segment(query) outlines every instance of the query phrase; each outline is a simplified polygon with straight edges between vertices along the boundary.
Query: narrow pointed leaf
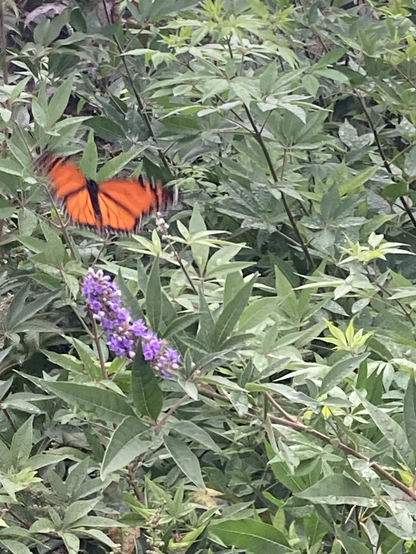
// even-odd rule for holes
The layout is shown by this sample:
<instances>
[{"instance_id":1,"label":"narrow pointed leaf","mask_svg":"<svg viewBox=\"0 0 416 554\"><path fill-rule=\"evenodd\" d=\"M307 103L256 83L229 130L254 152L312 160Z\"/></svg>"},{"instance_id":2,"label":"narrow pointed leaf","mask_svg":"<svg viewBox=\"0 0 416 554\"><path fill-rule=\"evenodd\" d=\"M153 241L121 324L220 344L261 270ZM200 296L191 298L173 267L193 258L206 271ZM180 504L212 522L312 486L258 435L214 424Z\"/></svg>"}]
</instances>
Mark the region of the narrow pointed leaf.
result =
<instances>
[{"instance_id":1,"label":"narrow pointed leaf","mask_svg":"<svg viewBox=\"0 0 416 554\"><path fill-rule=\"evenodd\" d=\"M163 394L160 388L156 377L154 371L144 359L141 347L139 344L132 367L132 386L133 402L135 407L141 415L148 416L155 422L163 406Z\"/></svg>"}]
</instances>

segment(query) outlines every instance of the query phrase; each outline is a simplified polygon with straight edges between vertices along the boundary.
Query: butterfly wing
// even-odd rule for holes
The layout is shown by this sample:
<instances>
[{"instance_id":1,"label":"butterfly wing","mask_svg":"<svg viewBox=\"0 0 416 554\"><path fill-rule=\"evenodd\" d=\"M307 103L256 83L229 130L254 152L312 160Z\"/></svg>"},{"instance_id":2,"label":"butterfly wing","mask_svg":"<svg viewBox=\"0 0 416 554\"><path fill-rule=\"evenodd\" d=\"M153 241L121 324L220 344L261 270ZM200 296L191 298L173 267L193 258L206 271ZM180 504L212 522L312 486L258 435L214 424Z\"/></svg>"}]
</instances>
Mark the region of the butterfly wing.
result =
<instances>
[{"instance_id":1,"label":"butterfly wing","mask_svg":"<svg viewBox=\"0 0 416 554\"><path fill-rule=\"evenodd\" d=\"M73 163L63 158L56 157L47 153L41 157L38 163L38 167L46 173L50 180L50 184L51 190L55 197L60 200L64 200L69 195L76 194L81 190L86 188L87 184L87 180L79 168Z\"/></svg>"},{"instance_id":2,"label":"butterfly wing","mask_svg":"<svg viewBox=\"0 0 416 554\"><path fill-rule=\"evenodd\" d=\"M46 152L40 158L37 165L40 170L47 174L50 180L50 188L55 198L63 204L70 217L75 224L87 226L101 230L128 232L134 231L138 227L143 216L149 213L164 209L172 200L172 193L169 189L165 189L160 181L154 187L148 179L141 177L137 180L121 179L112 179L98 183L87 179L79 168L69 160L57 157L50 153Z\"/></svg>"},{"instance_id":3,"label":"butterfly wing","mask_svg":"<svg viewBox=\"0 0 416 554\"><path fill-rule=\"evenodd\" d=\"M87 179L79 168L73 163L63 158L57 157L50 153L46 152L40 158L37 165L40 170L47 174L50 181L50 189L54 197L64 206L66 211L74 223L91 227L100 226L100 220L94 208L93 196L90 192Z\"/></svg>"},{"instance_id":4,"label":"butterfly wing","mask_svg":"<svg viewBox=\"0 0 416 554\"><path fill-rule=\"evenodd\" d=\"M129 232L134 230L138 227L143 216L149 213L164 209L170 202L172 198L172 194L170 190L164 188L160 181L154 187L147 178L141 177L137 181L125 179L114 179L101 182L98 186L98 196L103 226L112 230Z\"/></svg>"},{"instance_id":5,"label":"butterfly wing","mask_svg":"<svg viewBox=\"0 0 416 554\"><path fill-rule=\"evenodd\" d=\"M74 193L67 195L64 199L63 203L66 211L70 217L72 221L78 225L101 228L102 226L99 214L95 213L88 189L86 187Z\"/></svg>"}]
</instances>

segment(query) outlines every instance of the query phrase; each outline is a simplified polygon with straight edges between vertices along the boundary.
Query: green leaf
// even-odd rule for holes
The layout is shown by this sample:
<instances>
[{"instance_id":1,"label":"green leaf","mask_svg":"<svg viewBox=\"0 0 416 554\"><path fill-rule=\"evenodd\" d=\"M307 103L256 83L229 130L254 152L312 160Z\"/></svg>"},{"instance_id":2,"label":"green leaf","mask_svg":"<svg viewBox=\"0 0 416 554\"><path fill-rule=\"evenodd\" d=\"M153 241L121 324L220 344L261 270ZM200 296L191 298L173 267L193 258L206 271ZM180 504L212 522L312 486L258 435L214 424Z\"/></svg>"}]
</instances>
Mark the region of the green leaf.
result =
<instances>
[{"instance_id":1,"label":"green leaf","mask_svg":"<svg viewBox=\"0 0 416 554\"><path fill-rule=\"evenodd\" d=\"M319 69L314 71L314 73L322 76L345 84L349 84L349 80L347 76L343 73L339 71L331 69Z\"/></svg>"},{"instance_id":2,"label":"green leaf","mask_svg":"<svg viewBox=\"0 0 416 554\"><path fill-rule=\"evenodd\" d=\"M410 149L410 151L405 154L405 160L404 169L406 173L409 177L415 177L416 175L416 146L415 146Z\"/></svg>"},{"instance_id":3,"label":"green leaf","mask_svg":"<svg viewBox=\"0 0 416 554\"><path fill-rule=\"evenodd\" d=\"M101 388L97 386L93 386L68 382L62 382L40 381L42 387L67 402L70 406L74 406L88 413L91 413L94 417L102 419L108 423L119 423L127 416L134 416L134 412L123 397L115 392Z\"/></svg>"},{"instance_id":4,"label":"green leaf","mask_svg":"<svg viewBox=\"0 0 416 554\"><path fill-rule=\"evenodd\" d=\"M94 138L94 131L90 130L80 163L80 167L83 172L89 179L96 180L98 157L97 149Z\"/></svg>"},{"instance_id":5,"label":"green leaf","mask_svg":"<svg viewBox=\"0 0 416 554\"><path fill-rule=\"evenodd\" d=\"M260 90L262 94L266 95L270 94L273 90L278 77L277 64L274 59L266 68L262 67L260 77Z\"/></svg>"},{"instance_id":6,"label":"green leaf","mask_svg":"<svg viewBox=\"0 0 416 554\"><path fill-rule=\"evenodd\" d=\"M162 292L159 271L159 258L156 257L153 264L149 277L146 290L146 313L152 329L156 334L159 330L162 316Z\"/></svg>"},{"instance_id":7,"label":"green leaf","mask_svg":"<svg viewBox=\"0 0 416 554\"><path fill-rule=\"evenodd\" d=\"M22 468L29 458L33 442L33 416L30 416L13 435L10 452L12 463L15 469L19 469Z\"/></svg>"},{"instance_id":8,"label":"green leaf","mask_svg":"<svg viewBox=\"0 0 416 554\"><path fill-rule=\"evenodd\" d=\"M201 273L203 272L207 263L210 247L206 244L201 242L197 242L196 240L191 242L191 249L193 257L199 268ZM192 215L190 220L189 229L190 233L194 235L198 233L206 231L206 226L204 220L201 215L199 209L197 202L193 209Z\"/></svg>"},{"instance_id":9,"label":"green leaf","mask_svg":"<svg viewBox=\"0 0 416 554\"><path fill-rule=\"evenodd\" d=\"M16 330L21 325L40 311L52 301L60 296L61 292L60 290L39 295L37 299L30 303L26 303L26 299L29 293L29 283L19 291L12 300L6 316L3 321L4 328L10 331Z\"/></svg>"},{"instance_id":10,"label":"green leaf","mask_svg":"<svg viewBox=\"0 0 416 554\"><path fill-rule=\"evenodd\" d=\"M298 317L298 302L294 291L292 285L286 276L279 268L276 264L274 267L275 275L275 284L277 296L282 299L281 306L284 310L289 316L294 318Z\"/></svg>"},{"instance_id":11,"label":"green leaf","mask_svg":"<svg viewBox=\"0 0 416 554\"><path fill-rule=\"evenodd\" d=\"M344 47L339 47L332 49L323 56L319 60L313 67L312 69L318 69L326 67L327 65L331 65L335 63L346 53L348 49Z\"/></svg>"},{"instance_id":12,"label":"green leaf","mask_svg":"<svg viewBox=\"0 0 416 554\"><path fill-rule=\"evenodd\" d=\"M163 405L163 395L154 372L149 363L144 360L141 346L139 343L132 367L132 386L133 402L135 407L141 415L145 415L155 421L160 413Z\"/></svg>"},{"instance_id":13,"label":"green leaf","mask_svg":"<svg viewBox=\"0 0 416 554\"><path fill-rule=\"evenodd\" d=\"M18 218L19 230L19 234L24 235L31 235L35 229L38 223L38 219L36 215L30 210L26 208L20 208Z\"/></svg>"},{"instance_id":14,"label":"green leaf","mask_svg":"<svg viewBox=\"0 0 416 554\"><path fill-rule=\"evenodd\" d=\"M10 552L12 554L32 554L32 551L20 541L9 539L1 539L0 541L0 545L1 545L5 548L6 552Z\"/></svg>"},{"instance_id":15,"label":"green leaf","mask_svg":"<svg viewBox=\"0 0 416 554\"><path fill-rule=\"evenodd\" d=\"M152 440L143 438L144 433L149 429L136 417L126 417L113 433L111 437L104 456L101 467L101 478L104 480L110 473L115 472L127 466L132 460L148 451L154 445Z\"/></svg>"},{"instance_id":16,"label":"green leaf","mask_svg":"<svg viewBox=\"0 0 416 554\"><path fill-rule=\"evenodd\" d=\"M73 83L75 72L74 72L60 85L49 102L47 113L47 124L49 128L60 119L64 112L67 106L72 90Z\"/></svg>"},{"instance_id":17,"label":"green leaf","mask_svg":"<svg viewBox=\"0 0 416 554\"><path fill-rule=\"evenodd\" d=\"M177 439L167 435L164 439L165 446L171 455L175 463L188 478L200 489L205 489L205 485L202 476L200 466L198 459L195 455L185 443Z\"/></svg>"},{"instance_id":18,"label":"green leaf","mask_svg":"<svg viewBox=\"0 0 416 554\"><path fill-rule=\"evenodd\" d=\"M128 151L127 152L123 152L116 156L112 158L103 165L98 172L96 176L97 181L102 181L111 178L118 173L132 160L136 158L146 149L147 145L139 147L135 147Z\"/></svg>"},{"instance_id":19,"label":"green leaf","mask_svg":"<svg viewBox=\"0 0 416 554\"><path fill-rule=\"evenodd\" d=\"M382 189L381 194L384 198L388 198L394 200L395 200L401 196L406 196L409 191L409 184L404 180L399 180L399 181L392 183L388 185ZM368 221L369 225L375 219L374 217Z\"/></svg>"},{"instance_id":20,"label":"green leaf","mask_svg":"<svg viewBox=\"0 0 416 554\"><path fill-rule=\"evenodd\" d=\"M0 219L7 219L13 216L17 209L17 208L12 202L7 199L4 198L0 198Z\"/></svg>"},{"instance_id":21,"label":"green leaf","mask_svg":"<svg viewBox=\"0 0 416 554\"><path fill-rule=\"evenodd\" d=\"M99 379L101 370L95 358L91 357L91 350L82 342L76 339L71 339L76 349L85 371L91 380Z\"/></svg>"},{"instance_id":22,"label":"green leaf","mask_svg":"<svg viewBox=\"0 0 416 554\"><path fill-rule=\"evenodd\" d=\"M123 305L128 308L131 315L134 320L140 319L144 319L144 316L138 300L132 293L126 284L121 274L120 270L116 280L122 293L122 297Z\"/></svg>"},{"instance_id":23,"label":"green leaf","mask_svg":"<svg viewBox=\"0 0 416 554\"><path fill-rule=\"evenodd\" d=\"M302 85L307 91L311 96L315 98L320 86L319 80L313 75L309 74L306 74L302 79Z\"/></svg>"},{"instance_id":24,"label":"green leaf","mask_svg":"<svg viewBox=\"0 0 416 554\"><path fill-rule=\"evenodd\" d=\"M209 531L218 537L226 546L240 548L248 552L255 554L284 554L291 551L289 545L285 536L273 526L263 522L250 519L236 519L238 520L224 521L209 525Z\"/></svg>"},{"instance_id":25,"label":"green leaf","mask_svg":"<svg viewBox=\"0 0 416 554\"><path fill-rule=\"evenodd\" d=\"M228 90L230 86L230 82L225 79L214 79L216 78L207 80L204 86L204 93L202 98L202 102L205 102L209 98L211 98L216 95L219 95Z\"/></svg>"},{"instance_id":26,"label":"green leaf","mask_svg":"<svg viewBox=\"0 0 416 554\"><path fill-rule=\"evenodd\" d=\"M404 399L403 413L404 415L404 425L407 438L409 444L413 451L416 451L416 388L414 376L411 374L409 380Z\"/></svg>"},{"instance_id":27,"label":"green leaf","mask_svg":"<svg viewBox=\"0 0 416 554\"><path fill-rule=\"evenodd\" d=\"M207 345L211 344L215 322L202 290L201 288L199 295L199 326L197 335L197 339L204 344Z\"/></svg>"},{"instance_id":28,"label":"green leaf","mask_svg":"<svg viewBox=\"0 0 416 554\"><path fill-rule=\"evenodd\" d=\"M332 389L334 387L354 371L359 368L360 364L368 357L370 353L364 353L364 354L346 359L340 361L335 364L325 376L322 381L320 392L321 395Z\"/></svg>"},{"instance_id":29,"label":"green leaf","mask_svg":"<svg viewBox=\"0 0 416 554\"><path fill-rule=\"evenodd\" d=\"M371 179L378 169L377 165L368 168L356 176L352 179L339 187L339 192L341 196L350 195L360 191L365 183L370 179Z\"/></svg>"},{"instance_id":30,"label":"green leaf","mask_svg":"<svg viewBox=\"0 0 416 554\"><path fill-rule=\"evenodd\" d=\"M414 453L407 441L407 437L405 432L400 425L385 412L367 401L361 394L357 393L361 401L376 425L390 444L413 473L415 465Z\"/></svg>"},{"instance_id":31,"label":"green leaf","mask_svg":"<svg viewBox=\"0 0 416 554\"><path fill-rule=\"evenodd\" d=\"M68 552L68 554L78 554L80 549L80 540L77 535L76 535L72 533L62 533L62 538L64 542Z\"/></svg>"},{"instance_id":32,"label":"green leaf","mask_svg":"<svg viewBox=\"0 0 416 554\"><path fill-rule=\"evenodd\" d=\"M70 529L73 524L88 514L96 506L99 501L98 497L91 500L83 500L77 501L72 504L66 509L63 521L63 525L64 529Z\"/></svg>"},{"instance_id":33,"label":"green leaf","mask_svg":"<svg viewBox=\"0 0 416 554\"><path fill-rule=\"evenodd\" d=\"M246 331L256 326L265 321L270 314L275 312L278 302L277 298L266 297L256 300L245 309L240 319L238 328L240 332Z\"/></svg>"},{"instance_id":34,"label":"green leaf","mask_svg":"<svg viewBox=\"0 0 416 554\"><path fill-rule=\"evenodd\" d=\"M115 122L111 119L105 116L94 116L85 121L85 126L92 128L99 137L105 140L109 140L116 141L125 138L125 133L123 129Z\"/></svg>"},{"instance_id":35,"label":"green leaf","mask_svg":"<svg viewBox=\"0 0 416 554\"><path fill-rule=\"evenodd\" d=\"M40 224L41 228L46 240L47 247L45 253L46 262L54 267L60 267L64 260L65 254L65 249L60 237L46 222L42 221Z\"/></svg>"},{"instance_id":36,"label":"green leaf","mask_svg":"<svg viewBox=\"0 0 416 554\"><path fill-rule=\"evenodd\" d=\"M11 175L19 176L19 178L22 174L22 169L14 160L8 159L0 159L0 173L2 172Z\"/></svg>"},{"instance_id":37,"label":"green leaf","mask_svg":"<svg viewBox=\"0 0 416 554\"><path fill-rule=\"evenodd\" d=\"M218 445L214 442L209 433L208 433L203 429L201 427L190 421L183 420L181 421L176 421L174 425L175 431L201 444L206 448L210 449L215 452L219 453L221 450Z\"/></svg>"},{"instance_id":38,"label":"green leaf","mask_svg":"<svg viewBox=\"0 0 416 554\"><path fill-rule=\"evenodd\" d=\"M32 98L32 109L33 117L36 123L42 128L46 127L47 123L47 117L44 111L38 102L36 98Z\"/></svg>"},{"instance_id":39,"label":"green leaf","mask_svg":"<svg viewBox=\"0 0 416 554\"><path fill-rule=\"evenodd\" d=\"M11 386L13 382L13 377L11 377L6 381L0 381L0 400L3 400L4 397L7 393ZM9 350L12 348L10 347L7 349ZM1 357L1 353L0 355Z\"/></svg>"},{"instance_id":40,"label":"green leaf","mask_svg":"<svg viewBox=\"0 0 416 554\"><path fill-rule=\"evenodd\" d=\"M374 551L371 548L367 547L363 541L348 534L344 532L340 529L337 529L337 535L346 553L347 554L370 554Z\"/></svg>"},{"instance_id":41,"label":"green leaf","mask_svg":"<svg viewBox=\"0 0 416 554\"><path fill-rule=\"evenodd\" d=\"M227 303L215 324L213 332L213 343L214 348L219 349L236 326L249 300L253 286L258 276L254 275L250 281L243 286L231 300Z\"/></svg>"},{"instance_id":42,"label":"green leaf","mask_svg":"<svg viewBox=\"0 0 416 554\"><path fill-rule=\"evenodd\" d=\"M341 474L333 474L322 479L310 487L301 492L295 493L295 496L301 498L311 501L315 503L332 505L353 504L366 507L373 507L377 505L377 500L374 496L372 490L365 484L358 484L350 478Z\"/></svg>"}]
</instances>

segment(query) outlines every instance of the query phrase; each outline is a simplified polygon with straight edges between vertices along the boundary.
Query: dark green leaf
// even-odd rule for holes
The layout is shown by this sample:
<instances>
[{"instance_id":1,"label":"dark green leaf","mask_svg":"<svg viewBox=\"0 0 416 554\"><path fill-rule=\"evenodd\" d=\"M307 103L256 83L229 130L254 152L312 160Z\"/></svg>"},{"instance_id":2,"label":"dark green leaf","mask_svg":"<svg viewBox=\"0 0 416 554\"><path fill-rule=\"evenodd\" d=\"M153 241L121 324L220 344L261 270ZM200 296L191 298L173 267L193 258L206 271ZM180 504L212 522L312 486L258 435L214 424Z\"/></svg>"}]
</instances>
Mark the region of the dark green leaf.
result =
<instances>
[{"instance_id":1,"label":"dark green leaf","mask_svg":"<svg viewBox=\"0 0 416 554\"><path fill-rule=\"evenodd\" d=\"M224 308L215 324L213 332L213 342L214 348L219 349L233 330L237 324L247 304L251 294L252 288L258 276L254 275L250 281L243 286Z\"/></svg>"},{"instance_id":2,"label":"dark green leaf","mask_svg":"<svg viewBox=\"0 0 416 554\"><path fill-rule=\"evenodd\" d=\"M141 347L139 344L132 367L132 385L133 401L134 405L140 414L152 418L155 422L163 406L163 394L158 384L154 371L144 359Z\"/></svg>"},{"instance_id":3,"label":"dark green leaf","mask_svg":"<svg viewBox=\"0 0 416 554\"><path fill-rule=\"evenodd\" d=\"M112 435L108 444L101 467L101 476L103 480L111 473L119 470L128 465L132 460L141 455L151 448L153 444L152 440L143 438L143 434L149 429L138 419L134 417L127 417L117 428Z\"/></svg>"},{"instance_id":4,"label":"dark green leaf","mask_svg":"<svg viewBox=\"0 0 416 554\"><path fill-rule=\"evenodd\" d=\"M134 416L134 412L123 397L115 392L101 388L97 386L93 386L68 382L63 382L41 381L41 386L46 390L54 394L66 402L71 406L75 406L84 411L109 423L119 423L127 416Z\"/></svg>"},{"instance_id":5,"label":"dark green leaf","mask_svg":"<svg viewBox=\"0 0 416 554\"><path fill-rule=\"evenodd\" d=\"M149 277L146 290L146 313L152 329L156 334L159 330L162 316L162 294L159 270L159 259L155 258Z\"/></svg>"},{"instance_id":6,"label":"dark green leaf","mask_svg":"<svg viewBox=\"0 0 416 554\"><path fill-rule=\"evenodd\" d=\"M232 521L224 521L210 525L209 530L219 538L229 547L234 547L241 548L254 554L283 554L291 552L287 540L283 534L271 525L263 522L250 519L239 519Z\"/></svg>"},{"instance_id":7,"label":"dark green leaf","mask_svg":"<svg viewBox=\"0 0 416 554\"><path fill-rule=\"evenodd\" d=\"M202 476L200 466L198 459L188 446L183 442L170 436L166 436L164 439L165 446L171 455L174 461L186 476L200 489L204 489L205 485Z\"/></svg>"},{"instance_id":8,"label":"dark green leaf","mask_svg":"<svg viewBox=\"0 0 416 554\"><path fill-rule=\"evenodd\" d=\"M322 381L321 389L320 390L320 394L324 394L330 390L343 380L346 377L359 368L360 364L369 356L369 353L364 353L364 354L346 359L340 361L335 364L325 376Z\"/></svg>"}]
</instances>

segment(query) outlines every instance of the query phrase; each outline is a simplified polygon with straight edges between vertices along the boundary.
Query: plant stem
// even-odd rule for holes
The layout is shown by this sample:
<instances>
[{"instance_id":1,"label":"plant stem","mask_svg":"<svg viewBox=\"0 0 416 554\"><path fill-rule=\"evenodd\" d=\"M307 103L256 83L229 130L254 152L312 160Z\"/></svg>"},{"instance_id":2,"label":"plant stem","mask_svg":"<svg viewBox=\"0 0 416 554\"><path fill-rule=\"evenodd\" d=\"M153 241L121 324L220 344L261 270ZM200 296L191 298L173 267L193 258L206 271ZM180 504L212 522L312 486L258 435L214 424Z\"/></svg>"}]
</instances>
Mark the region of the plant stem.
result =
<instances>
[{"instance_id":1,"label":"plant stem","mask_svg":"<svg viewBox=\"0 0 416 554\"><path fill-rule=\"evenodd\" d=\"M333 438L323 433L305 425L286 412L270 394L267 394L270 403L285 417L279 417L272 414L268 414L269 419L274 423L297 430L297 431L307 433L327 444L333 444ZM405 485L390 473L382 467L379 463L375 462L369 457L361 453L338 440L337 443L338 448L347 454L359 459L366 461L373 470L381 477L383 477L412 499L416 501L416 491ZM198 389L201 393L207 396L218 399L230 404L230 400L226 396L216 392L210 387L199 384ZM254 408L249 408L249 414L256 417L260 415Z\"/></svg>"},{"instance_id":2,"label":"plant stem","mask_svg":"<svg viewBox=\"0 0 416 554\"><path fill-rule=\"evenodd\" d=\"M270 172L275 183L277 184L279 180L269 152L262 135L255 122L250 111L246 105L244 106L247 116L253 129L253 135L262 150L267 162ZM305 255L309 268L313 268L314 264L310 253L299 229L296 221L292 213L286 198L286 196L283 191L280 191L282 202L286 213L293 229L294 230L301 248ZM285 155L286 157L286 150Z\"/></svg>"},{"instance_id":3,"label":"plant stem","mask_svg":"<svg viewBox=\"0 0 416 554\"><path fill-rule=\"evenodd\" d=\"M158 229L162 237L165 239L169 246L174 257L181 268L194 293L197 295L199 294L197 289L189 273L182 260L180 255L177 251L168 233L168 227L165 222L160 213L157 213L157 217Z\"/></svg>"},{"instance_id":4,"label":"plant stem","mask_svg":"<svg viewBox=\"0 0 416 554\"><path fill-rule=\"evenodd\" d=\"M123 50L119 41L115 34L113 37L120 55L121 60L125 69L126 75L131 85L138 107L138 111L142 118L145 124L149 134L156 143L157 142L151 123L150 119L146 111L140 95L137 90L125 57L123 54ZM158 155L162 163L172 177L172 175L169 164L164 154L160 148L158 148ZM112 23L108 8L105 0L102 1L102 2L107 19L110 24Z\"/></svg>"},{"instance_id":5,"label":"plant stem","mask_svg":"<svg viewBox=\"0 0 416 554\"><path fill-rule=\"evenodd\" d=\"M88 310L90 314L93 338L96 346L100 363L102 374L104 379L108 380L108 374L100 342L100 335L98 331L97 325L92 313L90 310Z\"/></svg>"},{"instance_id":6,"label":"plant stem","mask_svg":"<svg viewBox=\"0 0 416 554\"><path fill-rule=\"evenodd\" d=\"M362 97L360 91L354 90L355 93L361 105L364 114L366 118L374 137L377 149L382 160L385 168L392 177L392 179L395 183L396 180L392 170L389 162L386 157L379 138L378 133L376 129ZM416 219L412 212L410 207L403 196L400 196L400 200L404 209L415 228L416 226Z\"/></svg>"},{"instance_id":7,"label":"plant stem","mask_svg":"<svg viewBox=\"0 0 416 554\"><path fill-rule=\"evenodd\" d=\"M392 293L381 284L378 282L376 278L373 279L371 274L368 268L366 268L366 272L369 279L379 290L385 293L388 297L392 297L394 293ZM401 311L399 310L398 309L399 313L403 313L410 323L414 326L414 322L410 312L409 312L399 299L393 299L398 305L400 307Z\"/></svg>"},{"instance_id":8,"label":"plant stem","mask_svg":"<svg viewBox=\"0 0 416 554\"><path fill-rule=\"evenodd\" d=\"M154 427L159 430L163 427L166 422L170 417L179 407L190 399L189 395L185 394L184 396L179 399L178 400L166 413L160 421L156 423Z\"/></svg>"}]
</instances>

